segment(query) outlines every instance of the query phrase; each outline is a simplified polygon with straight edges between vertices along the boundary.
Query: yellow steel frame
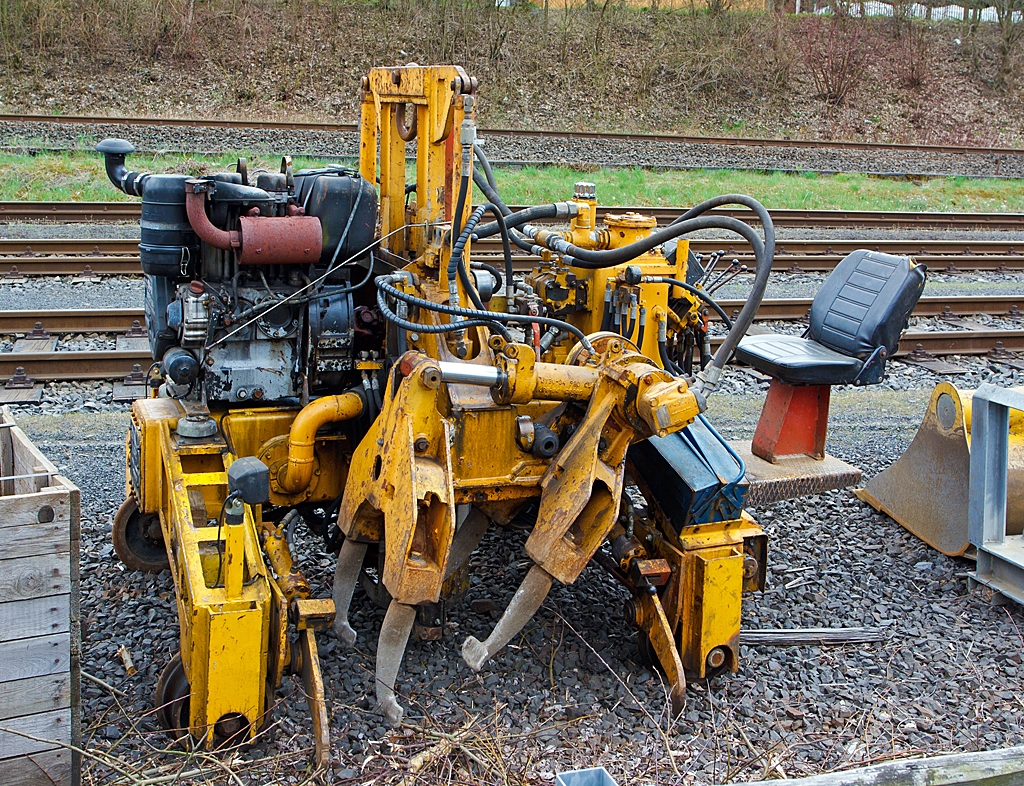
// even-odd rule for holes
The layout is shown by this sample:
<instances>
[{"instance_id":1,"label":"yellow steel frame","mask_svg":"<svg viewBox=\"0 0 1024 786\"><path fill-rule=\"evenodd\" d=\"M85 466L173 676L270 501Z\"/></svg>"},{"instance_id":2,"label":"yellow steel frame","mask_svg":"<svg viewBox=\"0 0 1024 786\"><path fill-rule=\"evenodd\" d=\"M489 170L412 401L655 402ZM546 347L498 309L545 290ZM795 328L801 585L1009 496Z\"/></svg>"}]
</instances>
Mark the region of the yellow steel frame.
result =
<instances>
[{"instance_id":1,"label":"yellow steel frame","mask_svg":"<svg viewBox=\"0 0 1024 786\"><path fill-rule=\"evenodd\" d=\"M150 398L135 401L131 413L138 433L140 489L128 488L128 494L136 496L141 512L159 514L176 592L181 656L191 691L189 732L208 747L215 745L217 724L220 719L242 716L249 722L247 734L252 739L260 729L273 692L287 672L300 672L313 715L318 764L328 760L326 714L313 629L328 626L334 617L332 602L308 600L308 582L295 570L280 529L261 521L261 506L245 506L243 523L232 525L218 518L228 492L227 470L238 455L261 455L274 468L286 463L287 433L299 410L272 408L213 413L220 427L218 435L207 439L183 439L174 431L185 410L171 398ZM298 495L272 489L272 500L279 504L318 497L313 491L334 496L345 478L343 467ZM335 467L328 459L336 455L343 441L329 437L316 440L319 466ZM290 637L289 610L295 608L298 634L294 649Z\"/></svg>"}]
</instances>

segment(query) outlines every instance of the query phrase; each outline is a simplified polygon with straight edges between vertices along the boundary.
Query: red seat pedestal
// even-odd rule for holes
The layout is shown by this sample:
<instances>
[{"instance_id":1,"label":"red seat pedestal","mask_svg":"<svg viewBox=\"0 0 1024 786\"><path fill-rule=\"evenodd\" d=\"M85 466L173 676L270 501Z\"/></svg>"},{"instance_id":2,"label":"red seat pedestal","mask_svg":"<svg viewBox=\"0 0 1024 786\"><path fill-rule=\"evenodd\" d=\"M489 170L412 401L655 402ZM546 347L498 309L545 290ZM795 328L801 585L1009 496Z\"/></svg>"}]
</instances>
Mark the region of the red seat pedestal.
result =
<instances>
[{"instance_id":1,"label":"red seat pedestal","mask_svg":"<svg viewBox=\"0 0 1024 786\"><path fill-rule=\"evenodd\" d=\"M779 459L797 455L806 455L819 460L823 459L825 446L830 395L830 385L808 386L791 386L773 377L751 445L751 451L754 455L774 463Z\"/></svg>"}]
</instances>

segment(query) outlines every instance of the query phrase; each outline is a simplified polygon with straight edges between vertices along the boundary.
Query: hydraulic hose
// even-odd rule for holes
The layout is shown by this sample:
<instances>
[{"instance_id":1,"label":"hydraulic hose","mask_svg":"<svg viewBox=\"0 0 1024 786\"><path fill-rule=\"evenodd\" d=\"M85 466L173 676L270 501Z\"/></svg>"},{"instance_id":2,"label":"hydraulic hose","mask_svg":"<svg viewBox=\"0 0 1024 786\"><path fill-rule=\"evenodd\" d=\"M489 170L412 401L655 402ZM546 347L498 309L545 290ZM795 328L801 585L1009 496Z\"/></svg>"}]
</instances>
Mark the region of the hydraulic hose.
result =
<instances>
[{"instance_id":1,"label":"hydraulic hose","mask_svg":"<svg viewBox=\"0 0 1024 786\"><path fill-rule=\"evenodd\" d=\"M432 324L416 323L398 316L387 304L384 290L379 287L377 295L377 304L384 317L397 326L407 331L431 334L442 333L474 327L482 326L497 331L508 341L512 341L512 337L501 323L492 320L480 319L470 319L454 323Z\"/></svg>"},{"instance_id":2,"label":"hydraulic hose","mask_svg":"<svg viewBox=\"0 0 1024 786\"><path fill-rule=\"evenodd\" d=\"M497 186L491 165L484 152L480 143L475 143L473 147L475 155L483 170L487 182L492 189L497 190Z\"/></svg>"},{"instance_id":3,"label":"hydraulic hose","mask_svg":"<svg viewBox=\"0 0 1024 786\"><path fill-rule=\"evenodd\" d=\"M488 211L495 216L502 242L503 258L505 272L504 283L505 281L506 310L511 310L513 293L513 264L509 230L503 214L498 206L492 202L487 202ZM501 289L501 282L497 285ZM499 275L499 283L501 278Z\"/></svg>"},{"instance_id":4,"label":"hydraulic hose","mask_svg":"<svg viewBox=\"0 0 1024 786\"><path fill-rule=\"evenodd\" d=\"M482 270L488 272L491 276L495 278L495 289L500 290L504 288L504 279L501 272L496 268L489 264L482 262L471 262L469 267L473 270Z\"/></svg>"},{"instance_id":5,"label":"hydraulic hose","mask_svg":"<svg viewBox=\"0 0 1024 786\"><path fill-rule=\"evenodd\" d=\"M463 286L474 305L479 310L486 310L475 289L470 282L463 258L464 249L474 228L484 213L491 205L487 204L477 207L470 216L453 246L447 271L450 305L458 305L458 292L456 282L457 276L462 280Z\"/></svg>"},{"instance_id":6,"label":"hydraulic hose","mask_svg":"<svg viewBox=\"0 0 1024 786\"><path fill-rule=\"evenodd\" d=\"M725 216L698 216L655 231L647 237L616 249L598 250L585 249L570 243L554 233L550 233L543 239L544 247L561 255L566 265L590 269L602 269L623 264L672 239L701 229L723 229L732 231L744 237L755 250L755 256L764 249L764 243L754 229L747 224L734 218ZM523 233L532 239L541 231L537 227L526 226Z\"/></svg>"},{"instance_id":7,"label":"hydraulic hose","mask_svg":"<svg viewBox=\"0 0 1024 786\"><path fill-rule=\"evenodd\" d=\"M493 172L490 179L478 170L474 169L473 174L474 182L488 200L499 208L503 216L507 217L513 214L501 198L493 181ZM516 231L510 230L511 241L528 253L535 253L535 246ZM477 145L473 147L477 158L485 172L490 170L490 164L481 148Z\"/></svg>"},{"instance_id":8,"label":"hydraulic hose","mask_svg":"<svg viewBox=\"0 0 1024 786\"><path fill-rule=\"evenodd\" d=\"M525 208L505 217L505 225L509 228L518 227L536 220L570 216L568 204L563 202L538 205ZM479 226L475 231L474 238L479 239L489 237L500 231L500 226L496 221Z\"/></svg>"},{"instance_id":9,"label":"hydraulic hose","mask_svg":"<svg viewBox=\"0 0 1024 786\"><path fill-rule=\"evenodd\" d=\"M392 285L392 276L384 275L374 280L380 291L405 302L438 313L461 317L486 323L495 323L514 322L528 324L535 323L558 327L575 335L588 352L594 352L593 346L581 330L568 322L548 317L529 315L509 314L456 307L434 302L406 293ZM470 322L458 322L442 326L447 330L459 329L470 326ZM412 322L414 327L406 329L415 330L421 327ZM423 332L445 332L445 330L426 330ZM383 300L378 293L378 304ZM423 326L427 327L443 327L441 326ZM508 335L506 330L503 335Z\"/></svg>"},{"instance_id":10,"label":"hydraulic hose","mask_svg":"<svg viewBox=\"0 0 1024 786\"><path fill-rule=\"evenodd\" d=\"M577 247L555 236L546 237L546 247L562 255L564 264L587 268L602 268L621 264L669 240L699 229L725 229L735 232L745 238L754 249L756 261L755 279L749 296L737 319L707 367L700 372L694 388L697 393L716 389L723 368L752 322L763 297L770 275L775 245L774 225L766 209L757 201L742 195L724 195L704 202L691 209L669 226L622 248L604 251L592 251ZM742 204L751 208L762 222L765 235L764 242L750 225L730 217L700 215L714 207L732 203ZM533 238L537 230L528 226L524 232Z\"/></svg>"},{"instance_id":11,"label":"hydraulic hose","mask_svg":"<svg viewBox=\"0 0 1024 786\"><path fill-rule=\"evenodd\" d=\"M716 388L723 369L741 339L746 333L753 321L766 289L774 256L776 239L773 222L766 208L758 201L746 195L738 194L728 194L711 198L693 207L673 222L673 225L683 223L716 207L732 204L742 205L752 210L761 222L764 234L762 254L758 255L755 247L756 261L755 277L750 293L733 326L711 361L711 368L706 368L698 374L698 392L706 389L710 392Z\"/></svg>"},{"instance_id":12,"label":"hydraulic hose","mask_svg":"<svg viewBox=\"0 0 1024 786\"><path fill-rule=\"evenodd\" d=\"M666 283L683 289L699 299L714 310L723 321L728 329L732 329L733 323L718 303L707 293L683 281L672 278L660 276L644 276L641 280L645 283Z\"/></svg>"}]
</instances>

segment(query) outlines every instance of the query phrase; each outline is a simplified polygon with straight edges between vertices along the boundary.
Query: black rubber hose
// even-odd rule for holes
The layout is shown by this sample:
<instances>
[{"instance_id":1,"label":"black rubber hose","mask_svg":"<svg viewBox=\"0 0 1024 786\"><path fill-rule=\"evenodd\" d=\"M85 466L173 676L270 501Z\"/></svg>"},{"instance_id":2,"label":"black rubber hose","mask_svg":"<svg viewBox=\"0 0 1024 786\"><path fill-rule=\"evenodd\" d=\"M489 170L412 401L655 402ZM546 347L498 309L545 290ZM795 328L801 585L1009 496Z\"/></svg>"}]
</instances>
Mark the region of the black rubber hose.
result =
<instances>
[{"instance_id":1,"label":"black rubber hose","mask_svg":"<svg viewBox=\"0 0 1024 786\"><path fill-rule=\"evenodd\" d=\"M492 189L487 182L483 174L475 170L473 176L475 184L489 201L497 206L505 218L513 213L502 200L496 190ZM509 229L510 241L528 253L537 253L539 248L515 229Z\"/></svg>"},{"instance_id":2,"label":"black rubber hose","mask_svg":"<svg viewBox=\"0 0 1024 786\"><path fill-rule=\"evenodd\" d=\"M498 205L493 202L487 202L486 206L491 213L495 216L502 242L503 258L505 270L505 281L510 289L514 282L513 276L514 274L509 229L505 221L505 217ZM499 289L501 285L499 282Z\"/></svg>"},{"instance_id":3,"label":"black rubber hose","mask_svg":"<svg viewBox=\"0 0 1024 786\"><path fill-rule=\"evenodd\" d=\"M467 320L451 323L445 323L433 325L413 322L397 316L387 304L384 290L379 288L377 295L377 302L382 315L391 322L406 331L417 332L429 334L440 333L480 326L487 327L500 333L506 340L510 341L514 340L503 325L493 320L477 319Z\"/></svg>"},{"instance_id":4,"label":"black rubber hose","mask_svg":"<svg viewBox=\"0 0 1024 786\"><path fill-rule=\"evenodd\" d=\"M763 254L757 257L755 277L750 293L736 320L736 327L730 330L722 344L712 358L712 364L719 369L723 368L753 321L766 289L771 270L771 264L774 257L776 239L773 221L766 208L757 200L742 194L728 194L711 198L693 207L672 223L681 223L716 207L732 204L742 205L752 210L761 222L764 234Z\"/></svg>"},{"instance_id":5,"label":"black rubber hose","mask_svg":"<svg viewBox=\"0 0 1024 786\"><path fill-rule=\"evenodd\" d=\"M698 215L718 205L738 201L740 195L730 195L707 201L691 209L686 215L697 215L692 218L682 218L672 225L653 233L646 238L619 249L607 251L587 251L553 237L547 243L548 247L563 255L564 264L588 268L601 268L620 264L669 240L699 229L719 228L733 231L745 238L754 250L757 261L753 285L739 316L710 362L717 372L705 378L703 384L713 390L723 368L752 322L762 299L770 276L775 244L774 226L769 215L762 205L751 198L744 196L740 204L757 206L754 210L764 225L765 238L764 242L751 226L731 217Z\"/></svg>"},{"instance_id":6,"label":"black rubber hose","mask_svg":"<svg viewBox=\"0 0 1024 786\"><path fill-rule=\"evenodd\" d=\"M497 190L497 186L492 167L483 150L481 145L477 143L474 146L474 153L481 166L487 182L493 190Z\"/></svg>"},{"instance_id":7,"label":"black rubber hose","mask_svg":"<svg viewBox=\"0 0 1024 786\"><path fill-rule=\"evenodd\" d=\"M447 274L450 290L457 275L460 279L466 292L476 309L483 311L487 310L480 298L478 293L469 278L468 271L463 260L464 249L474 228L489 205L483 205L476 208L470 216L454 245L450 256Z\"/></svg>"},{"instance_id":8,"label":"black rubber hose","mask_svg":"<svg viewBox=\"0 0 1024 786\"><path fill-rule=\"evenodd\" d=\"M513 314L469 309L432 302L404 292L393 286L388 280L389 276L380 276L375 281L378 289L395 298L431 311L487 322L513 322L529 324L534 323L557 326L576 336L588 352L594 352L593 347L583 332L578 328L565 321L543 316ZM457 322L451 324L451 329L469 326L468 322Z\"/></svg>"},{"instance_id":9,"label":"black rubber hose","mask_svg":"<svg viewBox=\"0 0 1024 786\"><path fill-rule=\"evenodd\" d=\"M469 267L473 270L482 270L487 272L496 279L495 288L497 290L501 290L504 286L504 280L500 271L492 265L481 262L471 262Z\"/></svg>"},{"instance_id":10,"label":"black rubber hose","mask_svg":"<svg viewBox=\"0 0 1024 786\"><path fill-rule=\"evenodd\" d=\"M658 345L662 363L664 368L674 375L677 376L681 375L681 372L677 365L672 361L668 354L667 347L667 342L659 340Z\"/></svg>"},{"instance_id":11,"label":"black rubber hose","mask_svg":"<svg viewBox=\"0 0 1024 786\"><path fill-rule=\"evenodd\" d=\"M725 229L741 235L751 244L756 254L765 247L760 237L751 226L735 218L724 216L699 216L655 231L645 238L619 248L603 250L589 250L574 245L552 233L544 240L544 245L564 257L564 263L570 266L592 269L603 269L625 263L650 250L682 235L704 229Z\"/></svg>"},{"instance_id":12,"label":"black rubber hose","mask_svg":"<svg viewBox=\"0 0 1024 786\"><path fill-rule=\"evenodd\" d=\"M644 279L656 283L665 283L679 287L692 294L716 311L716 312L723 321L728 329L732 329L733 325L732 321L717 302L707 293L685 282L676 279L660 276L644 277Z\"/></svg>"},{"instance_id":13,"label":"black rubber hose","mask_svg":"<svg viewBox=\"0 0 1024 786\"><path fill-rule=\"evenodd\" d=\"M556 204L544 204L524 208L505 217L506 227L513 228L537 220L557 217L559 208ZM474 233L474 237L478 239L492 236L501 230L497 221L479 226Z\"/></svg>"},{"instance_id":14,"label":"black rubber hose","mask_svg":"<svg viewBox=\"0 0 1024 786\"><path fill-rule=\"evenodd\" d=\"M468 197L469 187L469 179L467 175L463 175L460 179L460 183L456 203L453 226L453 232L461 232L462 228L462 218Z\"/></svg>"}]
</instances>

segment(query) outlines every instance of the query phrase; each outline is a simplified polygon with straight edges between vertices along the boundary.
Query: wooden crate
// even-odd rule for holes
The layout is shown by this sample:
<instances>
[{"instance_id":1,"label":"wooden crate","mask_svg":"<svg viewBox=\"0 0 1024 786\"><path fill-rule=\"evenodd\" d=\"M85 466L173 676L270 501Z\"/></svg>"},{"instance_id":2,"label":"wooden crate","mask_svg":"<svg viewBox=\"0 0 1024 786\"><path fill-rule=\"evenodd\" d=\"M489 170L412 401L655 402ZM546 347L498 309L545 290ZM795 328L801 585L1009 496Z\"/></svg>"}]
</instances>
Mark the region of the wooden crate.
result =
<instances>
[{"instance_id":1,"label":"wooden crate","mask_svg":"<svg viewBox=\"0 0 1024 786\"><path fill-rule=\"evenodd\" d=\"M81 736L79 588L80 490L61 475L17 427L7 406L0 414L0 781L6 786L77 786L80 781L80 757L60 744L80 747Z\"/></svg>"}]
</instances>

